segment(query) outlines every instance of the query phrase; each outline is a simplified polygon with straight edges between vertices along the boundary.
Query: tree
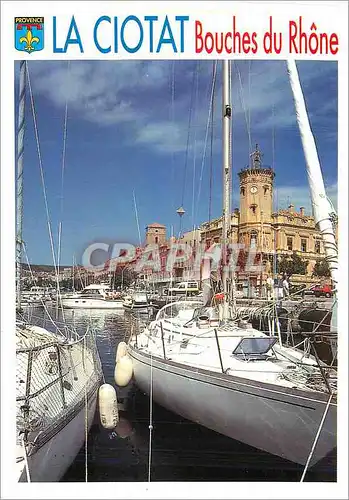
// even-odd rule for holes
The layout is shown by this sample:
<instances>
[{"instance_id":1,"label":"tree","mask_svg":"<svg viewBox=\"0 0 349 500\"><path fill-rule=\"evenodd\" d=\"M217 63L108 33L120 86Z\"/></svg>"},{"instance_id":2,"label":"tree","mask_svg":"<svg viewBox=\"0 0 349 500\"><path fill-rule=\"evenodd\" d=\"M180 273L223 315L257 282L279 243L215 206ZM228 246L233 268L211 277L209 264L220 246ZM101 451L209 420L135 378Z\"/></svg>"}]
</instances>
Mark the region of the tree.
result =
<instances>
[{"instance_id":1,"label":"tree","mask_svg":"<svg viewBox=\"0 0 349 500\"><path fill-rule=\"evenodd\" d=\"M118 267L117 267L114 273L111 278L111 287L112 289L116 289L120 287L124 288L130 286L130 284L134 281L136 277L136 273L132 269L125 267L126 268Z\"/></svg>"},{"instance_id":2,"label":"tree","mask_svg":"<svg viewBox=\"0 0 349 500\"><path fill-rule=\"evenodd\" d=\"M331 275L329 267L327 260L323 259L321 259L315 263L313 270L313 276L322 277L330 277Z\"/></svg>"},{"instance_id":3,"label":"tree","mask_svg":"<svg viewBox=\"0 0 349 500\"><path fill-rule=\"evenodd\" d=\"M298 255L294 251L291 257L286 256L282 256L278 263L278 269L279 273L285 273L289 275L296 274L305 275L307 272L308 261L303 259Z\"/></svg>"}]
</instances>

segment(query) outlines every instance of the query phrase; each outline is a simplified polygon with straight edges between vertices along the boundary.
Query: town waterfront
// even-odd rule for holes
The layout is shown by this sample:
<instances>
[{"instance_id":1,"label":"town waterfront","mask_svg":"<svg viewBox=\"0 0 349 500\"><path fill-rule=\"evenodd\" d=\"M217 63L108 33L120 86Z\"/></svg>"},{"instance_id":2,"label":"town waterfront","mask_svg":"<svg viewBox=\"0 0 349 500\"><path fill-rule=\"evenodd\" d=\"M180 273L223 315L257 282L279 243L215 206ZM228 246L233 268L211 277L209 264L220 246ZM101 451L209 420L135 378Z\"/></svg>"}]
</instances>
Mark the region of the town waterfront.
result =
<instances>
[{"instance_id":1,"label":"town waterfront","mask_svg":"<svg viewBox=\"0 0 349 500\"><path fill-rule=\"evenodd\" d=\"M260 451L225 437L182 418L166 410L153 402L153 418L151 471L150 480L155 481L299 481L304 467ZM115 431L107 431L101 426L97 411L94 423L89 434L87 446L87 480L91 482L116 482L120 481L143 482L148 481L149 429L149 398L131 384L126 389L117 389L119 401L126 410L120 412L120 423ZM74 325L81 334L89 321L96 327L97 343L103 367L105 381L114 385L115 352L118 342L127 339L130 326L131 316L124 311L112 312L80 310L76 311L64 310L64 321L69 325ZM323 460L307 473L305 481L336 482L336 457L334 453ZM62 482L85 482L85 450L83 447L63 478ZM33 323L50 328L50 321L43 309L37 308L32 310L31 319ZM60 322L63 314L59 311L57 317L55 308L47 308L48 313Z\"/></svg>"}]
</instances>

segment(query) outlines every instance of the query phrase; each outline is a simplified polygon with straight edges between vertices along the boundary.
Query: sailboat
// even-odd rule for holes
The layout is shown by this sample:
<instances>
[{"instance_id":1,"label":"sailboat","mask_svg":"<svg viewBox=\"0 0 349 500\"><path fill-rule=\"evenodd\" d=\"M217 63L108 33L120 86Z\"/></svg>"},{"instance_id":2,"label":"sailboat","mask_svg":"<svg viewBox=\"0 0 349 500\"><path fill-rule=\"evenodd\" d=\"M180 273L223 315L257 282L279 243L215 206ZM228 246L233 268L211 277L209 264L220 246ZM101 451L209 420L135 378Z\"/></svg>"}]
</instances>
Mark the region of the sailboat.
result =
<instances>
[{"instance_id":1,"label":"sailboat","mask_svg":"<svg viewBox=\"0 0 349 500\"><path fill-rule=\"evenodd\" d=\"M16 323L16 459L15 470L19 482L59 481L72 463L85 441L95 414L98 390L102 376L101 365L96 345L94 330L90 326L82 337L64 324L52 323L52 331L31 324L23 318L19 318ZM23 183L23 149L25 98L26 92L27 62L21 61L20 68L18 153L17 172L17 233L16 262L17 307L21 310L21 279Z\"/></svg>"},{"instance_id":2,"label":"sailboat","mask_svg":"<svg viewBox=\"0 0 349 500\"><path fill-rule=\"evenodd\" d=\"M154 321L131 337L128 344L128 353L133 363L133 375L136 384L159 404L186 418L224 435L309 468L336 448L337 378L335 369L320 362L317 357L299 349L283 345L276 318L272 318L271 332L265 333L253 328L248 322L239 320L229 302L229 285L233 280L228 271L223 270L223 285L222 302L207 301L205 306L196 301L181 301L168 304L159 311ZM222 108L223 136L223 263L227 262L224 249L229 240L231 177L231 158L230 147L232 108L231 103L231 61L222 61L223 79L223 104Z\"/></svg>"}]
</instances>

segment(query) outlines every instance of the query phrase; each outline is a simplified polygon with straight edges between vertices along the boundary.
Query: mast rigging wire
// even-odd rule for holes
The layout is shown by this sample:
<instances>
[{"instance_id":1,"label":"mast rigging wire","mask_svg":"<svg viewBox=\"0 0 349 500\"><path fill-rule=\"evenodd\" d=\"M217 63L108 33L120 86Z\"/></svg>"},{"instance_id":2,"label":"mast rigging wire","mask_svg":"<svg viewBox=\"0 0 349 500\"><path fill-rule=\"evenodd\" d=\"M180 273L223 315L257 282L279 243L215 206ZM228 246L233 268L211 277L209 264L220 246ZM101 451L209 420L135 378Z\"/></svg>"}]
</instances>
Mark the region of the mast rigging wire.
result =
<instances>
[{"instance_id":1,"label":"mast rigging wire","mask_svg":"<svg viewBox=\"0 0 349 500\"><path fill-rule=\"evenodd\" d=\"M211 220L212 202L213 177L213 142L214 120L214 113L215 109L214 106L215 90L214 67L214 63L212 69L213 91L212 107L211 120L211 125L210 158L210 167L209 190L209 201L208 222L212 221Z\"/></svg>"},{"instance_id":2,"label":"mast rigging wire","mask_svg":"<svg viewBox=\"0 0 349 500\"><path fill-rule=\"evenodd\" d=\"M249 150L251 153L252 149L252 143L250 125L250 112L248 115L246 108L244 97L243 87L242 82L240 71L237 62L233 61L236 68L238 75L239 81L240 97L244 113L249 144Z\"/></svg>"},{"instance_id":3,"label":"mast rigging wire","mask_svg":"<svg viewBox=\"0 0 349 500\"><path fill-rule=\"evenodd\" d=\"M64 195L64 179L66 160L66 154L67 132L68 110L68 97L66 97L64 118L63 137L62 159L61 176L61 185L60 208L60 217L58 233L58 240L57 263L57 272L59 277L60 271L61 247L62 228L63 222L62 223L63 217ZM68 61L67 70L69 76L70 66L70 61Z\"/></svg>"},{"instance_id":4,"label":"mast rigging wire","mask_svg":"<svg viewBox=\"0 0 349 500\"><path fill-rule=\"evenodd\" d=\"M57 291L60 296L60 288L59 277L57 273L57 266L56 257L53 238L51 221L47 197L45 178L44 174L42 158L39 137L36 114L35 106L30 77L29 66L26 61L27 76L30 98L31 107L33 119L34 129L38 156L40 173L41 180L43 192L46 215L46 219L49 235L50 245L52 256L56 279L57 285Z\"/></svg>"},{"instance_id":5,"label":"mast rigging wire","mask_svg":"<svg viewBox=\"0 0 349 500\"><path fill-rule=\"evenodd\" d=\"M185 163L183 179L182 190L181 206L183 206L184 202L185 189L187 169L188 160L189 146L191 128L192 116L194 98L195 90L195 79L197 68L197 62L196 64L196 72L194 67L192 78L191 91L191 93L188 122L188 130L186 148L185 159Z\"/></svg>"},{"instance_id":6,"label":"mast rigging wire","mask_svg":"<svg viewBox=\"0 0 349 500\"><path fill-rule=\"evenodd\" d=\"M201 165L200 177L199 181L198 194L196 204L196 218L197 220L200 199L202 182L203 177L203 173L206 157L207 144L208 140L208 136L210 121L212 109L213 93L216 79L217 75L217 60L214 63L214 70L213 74L214 74L212 81L211 88L211 92L209 105L209 109L206 126L203 155Z\"/></svg>"},{"instance_id":7,"label":"mast rigging wire","mask_svg":"<svg viewBox=\"0 0 349 500\"><path fill-rule=\"evenodd\" d=\"M196 169L196 153L197 149L196 146L197 130L197 126L195 126L194 129L194 135L193 158L193 173L192 196L192 229L194 232L195 226L195 219L194 215L195 209L195 191ZM198 107L199 74L200 68L200 61L197 61L196 85L195 108L196 111Z\"/></svg>"}]
</instances>

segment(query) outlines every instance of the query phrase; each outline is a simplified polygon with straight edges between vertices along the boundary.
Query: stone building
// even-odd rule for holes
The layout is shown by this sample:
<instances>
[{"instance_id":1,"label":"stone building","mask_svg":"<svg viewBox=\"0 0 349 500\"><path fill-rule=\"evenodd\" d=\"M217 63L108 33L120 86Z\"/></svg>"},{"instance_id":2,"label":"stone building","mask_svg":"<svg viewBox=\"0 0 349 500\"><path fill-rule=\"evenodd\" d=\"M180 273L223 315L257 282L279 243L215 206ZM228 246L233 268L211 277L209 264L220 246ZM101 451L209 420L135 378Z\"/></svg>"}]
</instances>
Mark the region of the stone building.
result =
<instances>
[{"instance_id":1,"label":"stone building","mask_svg":"<svg viewBox=\"0 0 349 500\"><path fill-rule=\"evenodd\" d=\"M162 225L158 223L152 223L154 224L149 224L146 228L146 243L147 245L151 244L155 244L162 245L166 242L166 226Z\"/></svg>"},{"instance_id":2,"label":"stone building","mask_svg":"<svg viewBox=\"0 0 349 500\"><path fill-rule=\"evenodd\" d=\"M240 190L240 208L234 210L231 216L230 242L234 243L238 242L244 244L246 248L253 247L267 259L272 260L275 254L279 257L283 255L291 255L295 252L308 261L308 274L310 275L317 260L324 257L324 251L321 233L315 227L315 222L312 216L305 214L304 207L300 207L297 211L294 205L290 204L287 210L273 211L273 196L275 172L272 168L263 166L261 153L256 145L256 149L251 155L251 163L249 167L243 169L239 172ZM207 242L220 241L222 229L222 218L201 224L201 240Z\"/></svg>"},{"instance_id":3,"label":"stone building","mask_svg":"<svg viewBox=\"0 0 349 500\"><path fill-rule=\"evenodd\" d=\"M304 207L299 207L297 211L292 203L285 209L274 211L273 202L275 172L272 168L263 165L261 152L256 145L256 150L252 152L250 165L239 172L240 202L240 207L233 210L230 223L230 243L242 243L245 249L253 247L258 254L262 254L264 263L264 272L260 275L253 276L249 273L239 272L239 280L253 282L253 286L258 287L266 278L268 273L277 270L275 257L290 256L295 252L308 262L307 276L293 277L293 281L307 283L316 280L311 277L314 264L325 256L321 233L315 228L315 221L313 217L305 213ZM199 243L203 243L207 246L212 243L221 241L222 231L222 217L203 223L197 230L181 234L180 242L189 243L193 246L194 252ZM147 226L146 243L157 243L161 246L163 264L167 253L171 244L175 239L166 240L166 226L155 223ZM176 278L188 279L191 271L191 260L183 264L177 264L174 273ZM167 279L167 274L162 269L162 279Z\"/></svg>"}]
</instances>

